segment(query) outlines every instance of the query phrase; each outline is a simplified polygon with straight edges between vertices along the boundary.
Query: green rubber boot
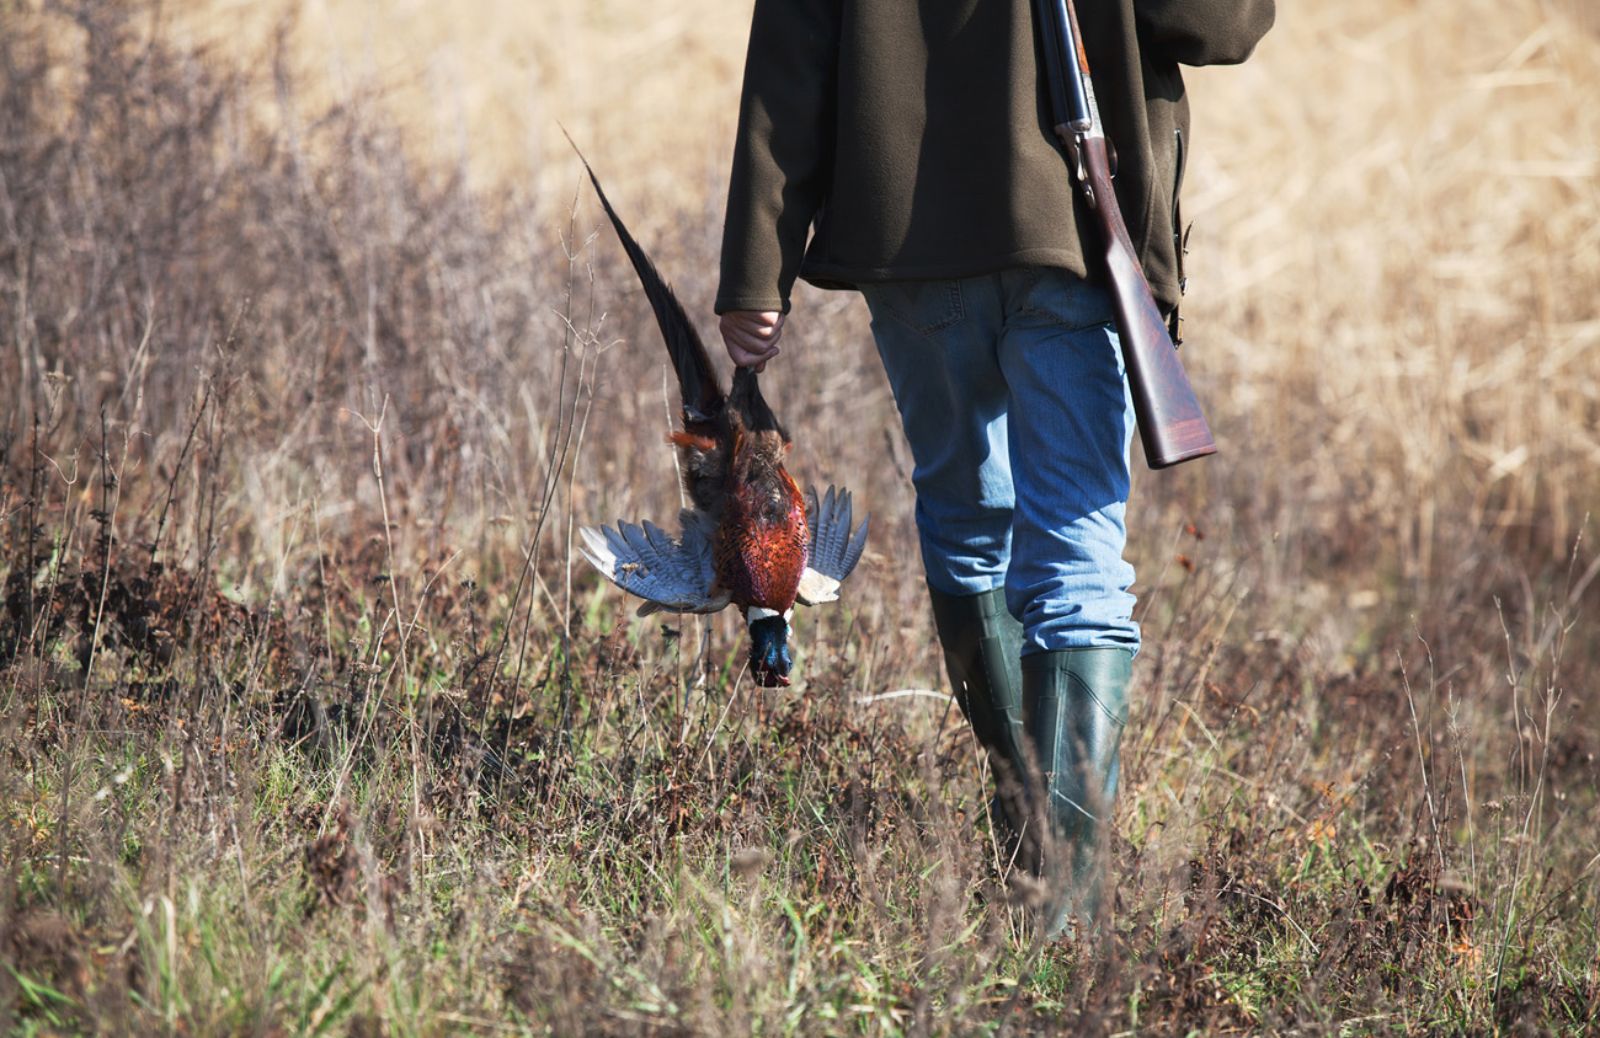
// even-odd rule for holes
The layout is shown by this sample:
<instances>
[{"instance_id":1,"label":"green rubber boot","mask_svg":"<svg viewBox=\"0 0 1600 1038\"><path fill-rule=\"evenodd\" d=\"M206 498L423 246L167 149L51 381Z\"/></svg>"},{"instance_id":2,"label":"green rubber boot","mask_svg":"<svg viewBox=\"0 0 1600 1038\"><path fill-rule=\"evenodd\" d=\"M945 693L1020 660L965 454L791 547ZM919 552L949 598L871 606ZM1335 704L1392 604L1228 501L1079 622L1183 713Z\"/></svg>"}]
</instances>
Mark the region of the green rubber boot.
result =
<instances>
[{"instance_id":1,"label":"green rubber boot","mask_svg":"<svg viewBox=\"0 0 1600 1038\"><path fill-rule=\"evenodd\" d=\"M974 595L950 595L929 589L934 618L954 694L976 737L987 752L997 789L990 803L991 819L1002 846L1012 845L1025 819L1024 777L1027 772L1024 741L1022 681L1019 662L1024 629L1006 607L1003 587Z\"/></svg>"},{"instance_id":2,"label":"green rubber boot","mask_svg":"<svg viewBox=\"0 0 1600 1038\"><path fill-rule=\"evenodd\" d=\"M1045 908L1046 938L1060 937L1073 919L1089 931L1100 925L1108 827L1118 782L1120 741L1127 717L1127 691L1131 676L1132 651L1121 648L1090 648L1031 654L1021 661L1027 737L1042 776L1036 788L1049 795L1037 807L1049 826L1037 859L1030 861L1050 891Z\"/></svg>"}]
</instances>

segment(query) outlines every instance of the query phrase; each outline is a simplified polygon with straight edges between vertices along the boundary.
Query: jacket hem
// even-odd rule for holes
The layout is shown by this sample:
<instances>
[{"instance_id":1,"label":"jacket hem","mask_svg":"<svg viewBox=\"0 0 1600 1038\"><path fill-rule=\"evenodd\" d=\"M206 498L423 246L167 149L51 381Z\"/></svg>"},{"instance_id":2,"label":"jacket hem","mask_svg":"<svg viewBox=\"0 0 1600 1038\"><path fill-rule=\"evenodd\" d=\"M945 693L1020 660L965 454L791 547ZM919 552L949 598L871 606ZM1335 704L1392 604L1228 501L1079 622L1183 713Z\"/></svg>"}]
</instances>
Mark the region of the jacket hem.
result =
<instances>
[{"instance_id":1,"label":"jacket hem","mask_svg":"<svg viewBox=\"0 0 1600 1038\"><path fill-rule=\"evenodd\" d=\"M800 277L817 287L850 289L864 283L918 280L941 280L983 276L1021 267L1042 266L1063 268L1080 277L1087 277L1087 268L1081 255L1074 251L1053 247L1038 247L956 263L909 265L896 264L882 267L864 266L806 259L801 268Z\"/></svg>"},{"instance_id":2,"label":"jacket hem","mask_svg":"<svg viewBox=\"0 0 1600 1038\"><path fill-rule=\"evenodd\" d=\"M1051 247L1039 247L963 263L877 267L805 260L798 276L813 286L829 290L853 290L864 284L920 280L949 280L984 276L1022 267L1050 267L1063 269L1079 277L1094 280L1082 256L1074 251ZM1164 313L1176 306L1181 295L1176 284L1151 280L1151 292Z\"/></svg>"}]
</instances>

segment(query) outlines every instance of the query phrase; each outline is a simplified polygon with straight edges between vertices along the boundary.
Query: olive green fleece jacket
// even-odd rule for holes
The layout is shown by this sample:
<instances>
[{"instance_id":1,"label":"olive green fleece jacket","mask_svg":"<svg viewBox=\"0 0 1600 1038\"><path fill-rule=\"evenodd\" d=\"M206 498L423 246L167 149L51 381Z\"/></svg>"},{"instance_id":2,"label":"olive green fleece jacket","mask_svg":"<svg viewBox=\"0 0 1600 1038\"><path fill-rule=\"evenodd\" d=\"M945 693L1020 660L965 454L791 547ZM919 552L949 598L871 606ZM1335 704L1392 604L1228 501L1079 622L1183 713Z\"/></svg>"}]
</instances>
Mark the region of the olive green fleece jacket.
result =
<instances>
[{"instance_id":1,"label":"olive green fleece jacket","mask_svg":"<svg viewBox=\"0 0 1600 1038\"><path fill-rule=\"evenodd\" d=\"M717 310L786 310L796 276L828 288L885 280L963 278L1031 264L1058 267L1089 277L1079 234L1094 233L1072 192L1041 74L1030 0L755 0L724 233ZM1179 66L1243 62L1275 19L1274 0L1075 0L1106 133L1118 153L1117 196L1156 298L1165 308L1177 305L1182 283L1177 197L1188 136L1188 110Z\"/></svg>"}]
</instances>

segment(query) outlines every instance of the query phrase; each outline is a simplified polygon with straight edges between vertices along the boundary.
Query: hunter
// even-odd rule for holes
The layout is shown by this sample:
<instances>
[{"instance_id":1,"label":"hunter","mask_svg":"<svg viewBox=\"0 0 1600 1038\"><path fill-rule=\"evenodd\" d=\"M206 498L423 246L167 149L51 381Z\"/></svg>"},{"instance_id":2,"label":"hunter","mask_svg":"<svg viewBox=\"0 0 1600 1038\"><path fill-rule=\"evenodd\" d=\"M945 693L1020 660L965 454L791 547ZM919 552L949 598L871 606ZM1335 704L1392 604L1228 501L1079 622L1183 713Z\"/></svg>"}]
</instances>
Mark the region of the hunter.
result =
<instances>
[{"instance_id":1,"label":"hunter","mask_svg":"<svg viewBox=\"0 0 1600 1038\"><path fill-rule=\"evenodd\" d=\"M1133 415L1109 300L1080 240L1091 231L1054 134L1030 0L756 0L745 70L715 306L727 351L736 364L759 370L778 356L794 280L861 291L914 460L917 526L933 615L957 700L989 758L998 789L990 812L998 831L1050 890L1043 923L1049 937L1101 921L1105 832L1117 785L1118 751L1140 630L1132 618L1134 570L1124 558ZM1115 148L1117 196L1157 303L1175 312L1184 286L1179 192L1189 140L1189 112L1180 67L1242 62L1274 22L1274 0L1082 0L1077 12L1107 138Z\"/></svg>"}]
</instances>

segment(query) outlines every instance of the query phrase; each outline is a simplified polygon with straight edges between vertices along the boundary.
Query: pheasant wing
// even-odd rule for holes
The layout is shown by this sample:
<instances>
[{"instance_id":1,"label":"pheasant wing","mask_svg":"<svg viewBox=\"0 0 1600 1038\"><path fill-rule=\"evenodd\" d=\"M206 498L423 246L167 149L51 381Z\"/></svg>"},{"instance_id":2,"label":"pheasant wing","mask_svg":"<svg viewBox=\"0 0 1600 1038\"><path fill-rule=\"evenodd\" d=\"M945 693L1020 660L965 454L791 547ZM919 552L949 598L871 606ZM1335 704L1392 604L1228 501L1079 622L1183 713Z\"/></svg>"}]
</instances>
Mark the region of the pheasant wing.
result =
<instances>
[{"instance_id":1,"label":"pheasant wing","mask_svg":"<svg viewBox=\"0 0 1600 1038\"><path fill-rule=\"evenodd\" d=\"M728 596L713 591L715 578L710 521L703 514L686 509L680 517L684 533L676 540L651 522L633 524L619 521L616 527L583 527L580 551L591 564L622 590L646 600L638 611L640 616L659 611L707 613L721 611L728 603Z\"/></svg>"},{"instance_id":2,"label":"pheasant wing","mask_svg":"<svg viewBox=\"0 0 1600 1038\"><path fill-rule=\"evenodd\" d=\"M837 600L840 585L855 568L864 549L868 533L869 519L865 517L859 527L854 529L851 492L830 486L820 501L814 488L807 491L807 518L810 538L809 561L799 584L798 598L803 604L816 605Z\"/></svg>"}]
</instances>

